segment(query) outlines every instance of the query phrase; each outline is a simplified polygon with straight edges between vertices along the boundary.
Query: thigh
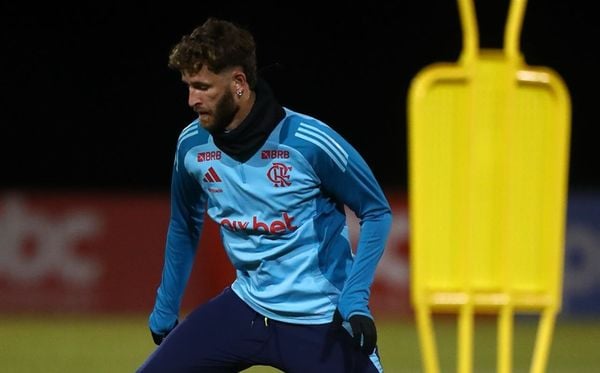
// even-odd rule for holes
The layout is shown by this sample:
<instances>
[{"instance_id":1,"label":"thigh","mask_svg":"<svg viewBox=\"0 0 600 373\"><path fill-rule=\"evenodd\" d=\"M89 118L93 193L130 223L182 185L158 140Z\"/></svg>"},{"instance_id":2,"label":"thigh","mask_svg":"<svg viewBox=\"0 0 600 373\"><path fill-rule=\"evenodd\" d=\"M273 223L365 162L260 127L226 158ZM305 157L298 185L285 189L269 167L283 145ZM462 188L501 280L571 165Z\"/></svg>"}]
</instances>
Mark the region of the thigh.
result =
<instances>
[{"instance_id":1,"label":"thigh","mask_svg":"<svg viewBox=\"0 0 600 373\"><path fill-rule=\"evenodd\" d=\"M256 313L252 310L228 288L218 296L193 311L173 330L142 366L138 372L236 372L248 366L246 357L255 355L263 346L265 341L268 337L268 331L259 327L261 323L255 322Z\"/></svg>"},{"instance_id":2,"label":"thigh","mask_svg":"<svg viewBox=\"0 0 600 373\"><path fill-rule=\"evenodd\" d=\"M323 325L300 325L277 323L276 339L281 349L282 363L288 373L314 372L343 373L370 373L383 372L377 349L369 356L356 349L350 335L346 329L329 324Z\"/></svg>"}]
</instances>

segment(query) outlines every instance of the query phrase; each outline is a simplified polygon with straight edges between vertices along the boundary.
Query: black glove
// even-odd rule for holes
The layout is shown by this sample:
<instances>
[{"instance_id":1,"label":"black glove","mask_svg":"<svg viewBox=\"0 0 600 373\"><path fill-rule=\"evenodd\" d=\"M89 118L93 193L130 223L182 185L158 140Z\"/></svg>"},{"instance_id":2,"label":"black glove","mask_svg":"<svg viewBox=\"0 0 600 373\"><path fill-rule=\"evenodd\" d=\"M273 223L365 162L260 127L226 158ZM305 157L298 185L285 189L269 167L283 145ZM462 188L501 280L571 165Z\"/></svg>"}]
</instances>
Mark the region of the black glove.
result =
<instances>
[{"instance_id":1,"label":"black glove","mask_svg":"<svg viewBox=\"0 0 600 373\"><path fill-rule=\"evenodd\" d=\"M370 317L363 315L355 315L350 317L349 322L353 332L353 338L356 344L364 353L368 355L372 354L375 348L377 340L377 333L374 321Z\"/></svg>"},{"instance_id":2,"label":"black glove","mask_svg":"<svg viewBox=\"0 0 600 373\"><path fill-rule=\"evenodd\" d=\"M156 333L150 329L151 335L154 342L157 346L161 344L162 342L166 337L178 324L178 320L176 320L174 325L172 329L169 331L165 333L161 334Z\"/></svg>"},{"instance_id":3,"label":"black glove","mask_svg":"<svg viewBox=\"0 0 600 373\"><path fill-rule=\"evenodd\" d=\"M353 338L357 348L368 355L372 354L376 346L377 340L377 333L374 321L370 317L363 315L354 315L350 317L349 322L352 330ZM337 309L334 314L333 324L342 325L342 316Z\"/></svg>"}]
</instances>

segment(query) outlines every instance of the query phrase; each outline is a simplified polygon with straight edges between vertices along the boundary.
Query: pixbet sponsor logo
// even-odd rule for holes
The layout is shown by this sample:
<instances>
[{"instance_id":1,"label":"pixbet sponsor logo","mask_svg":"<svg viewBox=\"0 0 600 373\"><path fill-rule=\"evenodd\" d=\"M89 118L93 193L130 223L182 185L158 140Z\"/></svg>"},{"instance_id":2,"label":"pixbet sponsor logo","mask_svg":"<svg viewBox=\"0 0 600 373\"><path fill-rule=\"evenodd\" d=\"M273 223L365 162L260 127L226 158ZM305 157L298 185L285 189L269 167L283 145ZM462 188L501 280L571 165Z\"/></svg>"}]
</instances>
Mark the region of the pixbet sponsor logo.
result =
<instances>
[{"instance_id":1,"label":"pixbet sponsor logo","mask_svg":"<svg viewBox=\"0 0 600 373\"><path fill-rule=\"evenodd\" d=\"M273 234L281 234L288 231L293 231L298 228L292 224L294 217L290 216L285 212L283 212L281 220L277 219L270 222L261 221L257 216L253 216L251 221L223 219L220 221L220 225L231 231L243 231L248 230Z\"/></svg>"}]
</instances>

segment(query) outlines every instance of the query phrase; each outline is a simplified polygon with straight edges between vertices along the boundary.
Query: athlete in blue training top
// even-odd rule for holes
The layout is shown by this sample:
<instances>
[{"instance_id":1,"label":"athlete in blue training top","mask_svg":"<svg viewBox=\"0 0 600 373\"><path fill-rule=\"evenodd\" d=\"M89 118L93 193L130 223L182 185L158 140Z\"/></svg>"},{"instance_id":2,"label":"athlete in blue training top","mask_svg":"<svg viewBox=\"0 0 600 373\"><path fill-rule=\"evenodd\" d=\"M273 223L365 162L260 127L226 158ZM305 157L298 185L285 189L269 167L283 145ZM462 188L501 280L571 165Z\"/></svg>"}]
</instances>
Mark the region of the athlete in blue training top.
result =
<instances>
[{"instance_id":1,"label":"athlete in blue training top","mask_svg":"<svg viewBox=\"0 0 600 373\"><path fill-rule=\"evenodd\" d=\"M171 214L166 243L164 268L149 326L154 340L159 346L140 368L138 372L237 372L255 365L271 366L286 372L383 372L376 345L377 332L369 307L370 289L377 264L382 255L391 224L391 210L382 190L368 166L354 148L330 127L315 118L292 111L279 105L265 82L257 77L254 39L250 33L230 22L211 18L180 41L171 52L168 66L179 71L189 91L189 104L200 117L185 128L178 139L172 177ZM236 271L236 280L219 295L196 309L179 322L180 304L193 264L205 214L219 224L224 248ZM360 236L354 253L350 245L344 205L353 211L360 220Z\"/></svg>"}]
</instances>

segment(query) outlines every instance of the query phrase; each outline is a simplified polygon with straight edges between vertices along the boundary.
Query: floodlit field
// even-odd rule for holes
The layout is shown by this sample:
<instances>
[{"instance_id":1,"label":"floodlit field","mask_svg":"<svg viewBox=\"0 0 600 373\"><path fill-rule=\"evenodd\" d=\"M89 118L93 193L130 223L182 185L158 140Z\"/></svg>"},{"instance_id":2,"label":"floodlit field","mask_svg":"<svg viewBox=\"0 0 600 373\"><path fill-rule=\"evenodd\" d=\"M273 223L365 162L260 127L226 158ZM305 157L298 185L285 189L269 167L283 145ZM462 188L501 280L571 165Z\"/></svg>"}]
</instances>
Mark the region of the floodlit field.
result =
<instances>
[{"instance_id":1,"label":"floodlit field","mask_svg":"<svg viewBox=\"0 0 600 373\"><path fill-rule=\"evenodd\" d=\"M54 373L84 372L89 373L108 373L133 372L154 348L146 326L146 316L84 318L80 317L46 317L0 316L0 371L8 373L31 373L35 372ZM600 321L577 322L558 319L548 365L548 372L559 372L570 373L598 371L600 364ZM387 373L406 372L422 372L416 326L410 319L400 321L378 321L381 358ZM474 372L495 372L495 323L488 319L476 321ZM435 319L441 370L445 372L456 372L456 328L452 318ZM518 318L515 334L514 372L527 372L538 320ZM245 371L255 373L279 371L269 368L255 367Z\"/></svg>"}]
</instances>

